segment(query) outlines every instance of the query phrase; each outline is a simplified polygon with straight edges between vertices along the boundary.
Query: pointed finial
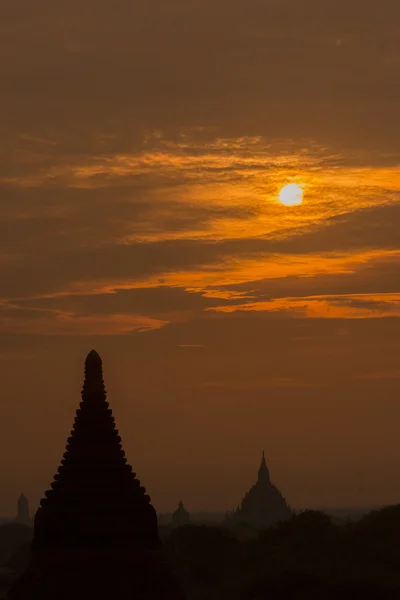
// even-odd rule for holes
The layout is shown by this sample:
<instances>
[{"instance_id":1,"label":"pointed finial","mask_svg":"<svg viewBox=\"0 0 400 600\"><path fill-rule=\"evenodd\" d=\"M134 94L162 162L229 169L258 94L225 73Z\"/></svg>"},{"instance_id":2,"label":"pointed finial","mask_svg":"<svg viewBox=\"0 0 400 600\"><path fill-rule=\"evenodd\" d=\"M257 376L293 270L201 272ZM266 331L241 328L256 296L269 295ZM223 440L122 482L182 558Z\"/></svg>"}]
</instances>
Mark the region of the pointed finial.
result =
<instances>
[{"instance_id":1,"label":"pointed finial","mask_svg":"<svg viewBox=\"0 0 400 600\"><path fill-rule=\"evenodd\" d=\"M263 449L262 454L261 466L266 466L266 464L265 453Z\"/></svg>"},{"instance_id":2,"label":"pointed finial","mask_svg":"<svg viewBox=\"0 0 400 600\"><path fill-rule=\"evenodd\" d=\"M102 365L102 361L100 356L93 348L88 354L85 361L85 364L98 364Z\"/></svg>"},{"instance_id":3,"label":"pointed finial","mask_svg":"<svg viewBox=\"0 0 400 600\"><path fill-rule=\"evenodd\" d=\"M105 394L105 390L104 386L102 368L102 361L100 356L93 348L87 356L85 360L85 377L83 387L82 394L86 394L92 392L97 392Z\"/></svg>"},{"instance_id":4,"label":"pointed finial","mask_svg":"<svg viewBox=\"0 0 400 600\"><path fill-rule=\"evenodd\" d=\"M258 480L268 482L269 480L269 471L266 462L264 449L262 453L262 458L260 467L258 471Z\"/></svg>"}]
</instances>

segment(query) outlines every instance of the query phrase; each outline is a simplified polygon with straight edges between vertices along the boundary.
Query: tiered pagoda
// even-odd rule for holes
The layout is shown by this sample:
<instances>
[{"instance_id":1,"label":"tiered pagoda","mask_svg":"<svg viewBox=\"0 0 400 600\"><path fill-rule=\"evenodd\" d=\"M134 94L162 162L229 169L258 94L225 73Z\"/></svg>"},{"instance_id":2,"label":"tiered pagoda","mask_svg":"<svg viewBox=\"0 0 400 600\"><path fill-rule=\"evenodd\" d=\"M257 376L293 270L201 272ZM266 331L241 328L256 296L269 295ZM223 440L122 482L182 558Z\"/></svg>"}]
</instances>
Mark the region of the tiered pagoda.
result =
<instances>
[{"instance_id":1,"label":"tiered pagoda","mask_svg":"<svg viewBox=\"0 0 400 600\"><path fill-rule=\"evenodd\" d=\"M176 509L172 515L172 524L175 528L176 527L185 525L190 524L190 516L189 512L185 509L182 501L180 501L177 509Z\"/></svg>"},{"instance_id":2,"label":"tiered pagoda","mask_svg":"<svg viewBox=\"0 0 400 600\"><path fill-rule=\"evenodd\" d=\"M10 600L144 600L185 600L178 585L163 557L163 551L158 532L157 515L144 488L127 462L106 396L102 374L102 360L93 349L86 358L82 401L77 411L74 424L63 459L49 491L45 493L35 517L31 565L9 592Z\"/></svg>"},{"instance_id":3,"label":"tiered pagoda","mask_svg":"<svg viewBox=\"0 0 400 600\"><path fill-rule=\"evenodd\" d=\"M231 515L227 517L227 523L234 524L244 524L254 528L259 528L271 526L290 518L293 513L282 494L275 485L271 483L269 470L266 463L264 451L263 450L261 464L258 473L258 480L245 495L240 506Z\"/></svg>"}]
</instances>

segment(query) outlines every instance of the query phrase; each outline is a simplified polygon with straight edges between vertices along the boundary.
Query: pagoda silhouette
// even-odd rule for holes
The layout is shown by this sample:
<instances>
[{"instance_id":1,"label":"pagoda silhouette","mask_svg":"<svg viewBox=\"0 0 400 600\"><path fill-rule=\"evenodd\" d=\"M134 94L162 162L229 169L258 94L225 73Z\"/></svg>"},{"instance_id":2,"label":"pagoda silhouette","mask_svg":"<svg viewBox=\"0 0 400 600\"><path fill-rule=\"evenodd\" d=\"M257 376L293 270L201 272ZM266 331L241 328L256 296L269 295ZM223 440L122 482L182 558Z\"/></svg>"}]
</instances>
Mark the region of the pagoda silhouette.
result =
<instances>
[{"instance_id":1,"label":"pagoda silhouette","mask_svg":"<svg viewBox=\"0 0 400 600\"><path fill-rule=\"evenodd\" d=\"M31 526L31 521L29 513L29 504L28 500L22 492L18 499L17 506L17 513L16 522L29 526Z\"/></svg>"},{"instance_id":2,"label":"pagoda silhouette","mask_svg":"<svg viewBox=\"0 0 400 600\"><path fill-rule=\"evenodd\" d=\"M127 462L106 396L102 374L102 360L93 349L85 360L85 375L80 406L77 410L74 424L63 459L49 491L45 493L35 517L31 565L9 591L9 600L100 600L122 599L136 600L186 600L163 555L163 550L158 531L157 515L144 488Z\"/></svg>"},{"instance_id":3,"label":"pagoda silhouette","mask_svg":"<svg viewBox=\"0 0 400 600\"><path fill-rule=\"evenodd\" d=\"M185 525L190 524L191 521L189 512L186 510L184 506L182 501L180 501L177 508L172 515L172 519L171 522L174 527L177 527Z\"/></svg>"},{"instance_id":4,"label":"pagoda silhouette","mask_svg":"<svg viewBox=\"0 0 400 600\"><path fill-rule=\"evenodd\" d=\"M271 482L269 470L266 463L264 450L262 456L261 464L258 471L258 478L256 483L251 487L242 500L241 505L232 513L227 515L226 520L226 524L242 524L256 528L261 528L271 526L288 519L293 515L292 511L279 489Z\"/></svg>"}]
</instances>

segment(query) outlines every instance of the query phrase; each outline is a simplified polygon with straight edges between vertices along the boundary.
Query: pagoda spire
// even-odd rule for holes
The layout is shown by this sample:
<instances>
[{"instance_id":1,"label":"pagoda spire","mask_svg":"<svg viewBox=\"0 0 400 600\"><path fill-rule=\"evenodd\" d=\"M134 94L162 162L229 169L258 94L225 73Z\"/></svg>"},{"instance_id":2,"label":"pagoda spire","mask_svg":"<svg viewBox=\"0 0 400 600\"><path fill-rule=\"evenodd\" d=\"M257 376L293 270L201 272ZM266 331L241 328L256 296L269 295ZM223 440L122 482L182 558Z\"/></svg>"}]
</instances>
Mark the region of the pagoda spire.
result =
<instances>
[{"instance_id":1,"label":"pagoda spire","mask_svg":"<svg viewBox=\"0 0 400 600\"><path fill-rule=\"evenodd\" d=\"M114 544L127 538L133 542L139 539L158 539L157 518L149 497L127 463L111 410L107 401L103 378L101 357L94 349L87 356L85 362L85 376L82 391L82 398L61 464L51 486L41 501L35 524L34 545L49 547L57 540L58 545L98 544L99 535L106 544L112 538ZM57 518L57 538L50 535L48 527Z\"/></svg>"},{"instance_id":2,"label":"pagoda spire","mask_svg":"<svg viewBox=\"0 0 400 600\"><path fill-rule=\"evenodd\" d=\"M32 547L32 560L27 570L13 585L8 594L9 600L31 600L36 597L42 600L77 600L118 598L124 600L186 600L164 556L158 533L157 515L144 488L127 462L106 395L103 378L101 357L94 349L86 357L82 397L59 469L36 514Z\"/></svg>"},{"instance_id":3,"label":"pagoda spire","mask_svg":"<svg viewBox=\"0 0 400 600\"><path fill-rule=\"evenodd\" d=\"M22 492L18 498L17 505L17 521L26 525L30 525L29 506L28 499Z\"/></svg>"},{"instance_id":4,"label":"pagoda spire","mask_svg":"<svg viewBox=\"0 0 400 600\"><path fill-rule=\"evenodd\" d=\"M93 349L92 349L87 356L85 362L85 376L82 391L82 396L83 400L89 398L95 394L100 394L106 398L106 392L103 379L102 362L100 355Z\"/></svg>"},{"instance_id":5,"label":"pagoda spire","mask_svg":"<svg viewBox=\"0 0 400 600\"><path fill-rule=\"evenodd\" d=\"M270 481L270 477L269 470L266 463L265 454L264 450L263 449L261 463L260 467L258 471L258 481L261 482L269 483Z\"/></svg>"}]
</instances>

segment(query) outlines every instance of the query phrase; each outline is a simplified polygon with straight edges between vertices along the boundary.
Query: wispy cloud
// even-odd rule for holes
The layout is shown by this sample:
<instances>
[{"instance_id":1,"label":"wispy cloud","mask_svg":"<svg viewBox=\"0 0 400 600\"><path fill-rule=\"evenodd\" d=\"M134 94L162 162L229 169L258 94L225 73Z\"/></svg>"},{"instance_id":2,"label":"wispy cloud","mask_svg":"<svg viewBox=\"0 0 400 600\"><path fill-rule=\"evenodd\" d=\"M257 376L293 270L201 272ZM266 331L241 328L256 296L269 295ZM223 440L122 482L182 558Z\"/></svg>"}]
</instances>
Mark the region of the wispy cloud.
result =
<instances>
[{"instance_id":1,"label":"wispy cloud","mask_svg":"<svg viewBox=\"0 0 400 600\"><path fill-rule=\"evenodd\" d=\"M390 371L382 371L366 373L362 373L354 375L354 379L361 380L378 380L376 381L385 380L400 379L400 370L394 370Z\"/></svg>"},{"instance_id":2,"label":"wispy cloud","mask_svg":"<svg viewBox=\"0 0 400 600\"><path fill-rule=\"evenodd\" d=\"M270 378L266 377L258 380L244 381L234 377L230 380L222 381L209 381L204 383L203 387L229 390L259 390L257 391L273 389L303 389L324 387L324 383L312 381L304 381L304 380L287 377L277 378Z\"/></svg>"},{"instance_id":3,"label":"wispy cloud","mask_svg":"<svg viewBox=\"0 0 400 600\"><path fill-rule=\"evenodd\" d=\"M18 314L0 317L0 332L27 335L70 335L77 336L100 335L124 335L137 331L145 332L163 327L166 322L145 316L125 315L115 315L111 314L99 316L84 316L68 312L57 311L58 313L44 313L38 314L33 318Z\"/></svg>"},{"instance_id":4,"label":"wispy cloud","mask_svg":"<svg viewBox=\"0 0 400 600\"><path fill-rule=\"evenodd\" d=\"M329 319L370 318L400 316L400 293L394 294L343 295L339 296L317 296L290 298L282 298L271 300L227 306L212 307L207 309L222 312L253 311L271 313L277 316L281 315L305 318L325 318Z\"/></svg>"}]
</instances>

